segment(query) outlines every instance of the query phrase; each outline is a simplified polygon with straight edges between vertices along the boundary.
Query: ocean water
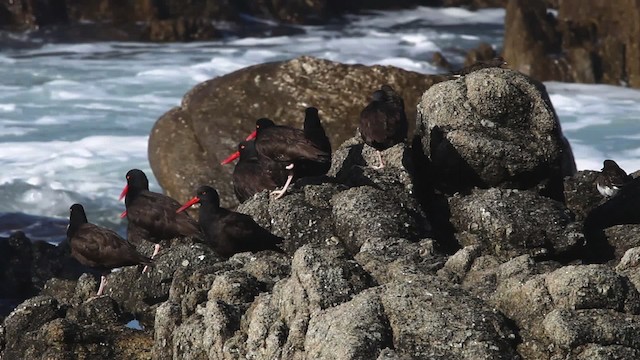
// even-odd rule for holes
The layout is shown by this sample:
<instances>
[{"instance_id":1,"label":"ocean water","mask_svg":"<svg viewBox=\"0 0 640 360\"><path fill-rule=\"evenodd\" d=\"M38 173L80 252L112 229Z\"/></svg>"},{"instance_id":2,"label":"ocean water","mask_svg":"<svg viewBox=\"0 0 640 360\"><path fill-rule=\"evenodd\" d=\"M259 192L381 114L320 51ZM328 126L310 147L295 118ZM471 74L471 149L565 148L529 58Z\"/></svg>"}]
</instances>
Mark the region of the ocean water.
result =
<instances>
[{"instance_id":1,"label":"ocean water","mask_svg":"<svg viewBox=\"0 0 640 360\"><path fill-rule=\"evenodd\" d=\"M76 202L84 203L90 221L112 227L124 235L124 222L118 216L124 207L117 199L124 184L124 174L131 168L140 168L149 174L153 190L160 190L152 175L147 158L147 143L149 131L157 118L170 108L179 104L183 94L198 83L257 63L289 59L303 54L349 63L392 65L424 73L437 73L445 71L430 63L433 53L440 50L453 64L462 64L466 50L486 41L499 50L502 44L504 9L490 9L473 12L458 8L419 8L405 11L377 12L349 17L348 22L303 27L299 35L271 37L231 38L218 41L180 44L122 43L114 42L70 44L45 43L26 34L12 35L21 46L0 46L0 188L0 237L22 229L33 238L56 242L64 237L69 205ZM555 83L546 83L566 135L572 144L579 169L600 169L603 158L615 158L628 172L640 168L640 130L636 120L640 105L640 91L611 86Z\"/></svg>"}]
</instances>

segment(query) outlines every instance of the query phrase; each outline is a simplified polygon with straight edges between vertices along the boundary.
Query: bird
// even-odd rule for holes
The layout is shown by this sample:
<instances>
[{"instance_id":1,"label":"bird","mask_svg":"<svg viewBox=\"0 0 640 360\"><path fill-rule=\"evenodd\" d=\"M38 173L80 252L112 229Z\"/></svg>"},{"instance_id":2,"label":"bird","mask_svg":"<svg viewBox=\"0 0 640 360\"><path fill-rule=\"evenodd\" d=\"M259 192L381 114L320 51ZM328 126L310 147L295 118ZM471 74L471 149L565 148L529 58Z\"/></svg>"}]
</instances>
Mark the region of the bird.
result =
<instances>
[{"instance_id":1,"label":"bird","mask_svg":"<svg viewBox=\"0 0 640 360\"><path fill-rule=\"evenodd\" d=\"M303 126L303 131L305 138L311 141L316 147L329 155L329 161L319 162L306 160L302 160L299 165L296 174L299 178L325 175L329 170L331 166L331 144L321 123L318 109L314 107L309 107L305 109L305 116Z\"/></svg>"},{"instance_id":2,"label":"bird","mask_svg":"<svg viewBox=\"0 0 640 360\"><path fill-rule=\"evenodd\" d=\"M623 186L631 181L632 177L630 176L622 169L618 165L614 160L608 159L603 161L603 167L601 172L596 178L596 187L601 195L608 198L616 195Z\"/></svg>"},{"instance_id":3,"label":"bird","mask_svg":"<svg viewBox=\"0 0 640 360\"><path fill-rule=\"evenodd\" d=\"M127 234L128 240L133 243L137 243L142 239L152 242L156 244L151 259L157 255L160 249L160 242L178 237L195 236L200 236L202 233L197 221L186 213L177 214L175 210L180 207L180 203L172 198L159 193L149 191L149 184L148 179L144 172L138 169L131 169L126 174L127 184L120 195L120 199L125 198L126 211L122 213L121 217L127 217L128 221Z\"/></svg>"},{"instance_id":4,"label":"bird","mask_svg":"<svg viewBox=\"0 0 640 360\"><path fill-rule=\"evenodd\" d=\"M232 177L234 190L236 197L241 203L252 197L255 194L265 190L275 190L278 186L286 181L288 174L288 170L284 169L280 164L265 158L261 162L256 151L254 140L240 142L238 146L239 160L235 166Z\"/></svg>"},{"instance_id":5,"label":"bird","mask_svg":"<svg viewBox=\"0 0 640 360\"><path fill-rule=\"evenodd\" d=\"M143 264L150 267L153 263L153 260L142 255L137 251L135 246L121 237L115 232L109 229L98 226L88 222L84 207L80 204L73 204L70 209L69 225L67 229L67 239L71 248L71 255L79 262L83 265L99 270L101 273L101 280L97 295L98 296L102 295L107 281L106 276L115 268Z\"/></svg>"},{"instance_id":6,"label":"bird","mask_svg":"<svg viewBox=\"0 0 640 360\"><path fill-rule=\"evenodd\" d=\"M205 234L206 239L216 252L223 257L230 257L237 253L250 251L255 252L265 250L271 250L279 252L284 252L277 245L282 243L283 239L270 233L255 222L251 216L235 212L221 207L218 191L209 186L201 186L196 191L196 195L180 207L176 212L180 213L196 203L200 203L199 214L199 222Z\"/></svg>"},{"instance_id":7,"label":"bird","mask_svg":"<svg viewBox=\"0 0 640 360\"><path fill-rule=\"evenodd\" d=\"M489 60L482 60L475 62L475 63L452 72L453 77L460 77L479 70L486 68L496 67L500 67L504 66L508 64L503 58L499 56Z\"/></svg>"},{"instance_id":8,"label":"bird","mask_svg":"<svg viewBox=\"0 0 640 360\"><path fill-rule=\"evenodd\" d=\"M306 138L303 130L285 126L278 126L271 120L267 118L261 118L256 121L256 130L248 136L246 140L254 140L259 162L274 162L288 171L287 179L281 190L276 190L271 193L277 200L283 196L294 178L306 177L311 172L316 174L321 171L312 168L316 167L326 169L331 165L331 153L322 150L310 139ZM235 152L221 163L229 163L239 156L239 152Z\"/></svg>"},{"instance_id":9,"label":"bird","mask_svg":"<svg viewBox=\"0 0 640 360\"><path fill-rule=\"evenodd\" d=\"M360 115L360 131L362 138L366 144L376 149L379 162L379 165L373 167L377 169L381 169L385 167L381 152L407 139L408 123L405 112L403 98L389 85L383 85L380 89L375 91L372 95L372 100L362 111Z\"/></svg>"}]
</instances>

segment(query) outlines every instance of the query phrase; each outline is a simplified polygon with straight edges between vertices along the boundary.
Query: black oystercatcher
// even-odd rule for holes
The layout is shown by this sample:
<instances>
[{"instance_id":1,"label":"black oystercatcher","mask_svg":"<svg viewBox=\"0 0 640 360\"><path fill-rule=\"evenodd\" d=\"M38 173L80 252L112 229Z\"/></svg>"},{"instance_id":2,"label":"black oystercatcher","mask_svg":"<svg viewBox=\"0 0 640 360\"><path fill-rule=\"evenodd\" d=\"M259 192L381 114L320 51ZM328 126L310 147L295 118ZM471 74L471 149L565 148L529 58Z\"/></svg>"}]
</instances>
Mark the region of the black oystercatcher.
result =
<instances>
[{"instance_id":1,"label":"black oystercatcher","mask_svg":"<svg viewBox=\"0 0 640 360\"><path fill-rule=\"evenodd\" d=\"M603 169L596 179L596 186L601 195L607 197L611 197L617 194L620 189L626 184L632 180L632 177L630 176L622 169L618 165L615 161L608 159L603 162Z\"/></svg>"},{"instance_id":2,"label":"black oystercatcher","mask_svg":"<svg viewBox=\"0 0 640 360\"><path fill-rule=\"evenodd\" d=\"M373 167L379 169L384 168L381 152L405 140L407 136L408 124L404 108L404 103L402 98L390 85L383 85L380 90L375 91L372 96L372 100L362 111L360 115L360 132L365 143L370 146L376 149L380 165Z\"/></svg>"},{"instance_id":3,"label":"black oystercatcher","mask_svg":"<svg viewBox=\"0 0 640 360\"><path fill-rule=\"evenodd\" d=\"M214 188L207 186L202 186L197 189L197 195L177 210L178 214L196 203L201 203L199 211L199 221L208 241L218 254L225 257L229 257L237 253L249 251L253 252L267 250L283 252L277 245L281 243L283 239L272 234L257 224L250 216L225 209L220 206L218 193Z\"/></svg>"},{"instance_id":4,"label":"black oystercatcher","mask_svg":"<svg viewBox=\"0 0 640 360\"><path fill-rule=\"evenodd\" d=\"M238 146L240 158L233 171L233 179L234 191L238 200L244 202L255 194L264 190L273 190L277 188L279 184L283 184L286 180L288 175L288 170L284 169L281 165L266 158L260 160L255 147L255 141L242 141Z\"/></svg>"},{"instance_id":5,"label":"black oystercatcher","mask_svg":"<svg viewBox=\"0 0 640 360\"><path fill-rule=\"evenodd\" d=\"M331 144L320 121L318 109L314 107L309 107L305 109L305 116L303 128L303 132L306 139L310 140L316 147L329 155L329 160L324 162L320 162L305 160L301 161L296 171L296 177L303 178L303 177L320 176L325 175L329 170L331 166Z\"/></svg>"},{"instance_id":6,"label":"black oystercatcher","mask_svg":"<svg viewBox=\"0 0 640 360\"><path fill-rule=\"evenodd\" d=\"M483 61L482 60L470 65L456 71L452 71L452 75L455 77L460 77L479 70L486 68L497 67L501 67L507 65L507 62L501 57L497 57L492 59Z\"/></svg>"},{"instance_id":7,"label":"black oystercatcher","mask_svg":"<svg viewBox=\"0 0 640 360\"><path fill-rule=\"evenodd\" d=\"M114 231L89 223L88 222L83 206L79 204L73 204L70 208L70 216L69 225L67 231L67 239L71 248L71 255L83 265L97 269L102 273L101 280L97 296L101 296L107 281L106 276L112 269L122 267L142 264L147 265L152 265L152 260L138 253L135 246L126 240L122 238Z\"/></svg>"},{"instance_id":8,"label":"black oystercatcher","mask_svg":"<svg viewBox=\"0 0 640 360\"><path fill-rule=\"evenodd\" d=\"M126 211L121 215L128 218L127 236L130 242L137 243L142 239L155 243L155 248L151 258L155 257L159 251L161 241L183 236L196 236L202 234L197 221L186 213L176 213L176 209L180 208L180 203L170 197L157 193L149 191L148 177L139 169L132 169L126 173L127 184L121 193L120 198L125 197Z\"/></svg>"},{"instance_id":9,"label":"black oystercatcher","mask_svg":"<svg viewBox=\"0 0 640 360\"><path fill-rule=\"evenodd\" d=\"M328 169L327 164L330 166L331 158L331 154L322 150L311 140L305 137L305 131L286 126L277 126L272 120L265 118L257 119L256 126L256 130L246 139L251 139L255 138L255 146L259 158L258 160L262 162L264 158L277 163L282 167L290 171L282 190L272 192L272 195L276 195L276 199L283 196L294 177L299 178L306 175L310 172L318 172L320 171L311 169L315 166ZM224 161L223 164L229 163L239 156L238 151Z\"/></svg>"}]
</instances>

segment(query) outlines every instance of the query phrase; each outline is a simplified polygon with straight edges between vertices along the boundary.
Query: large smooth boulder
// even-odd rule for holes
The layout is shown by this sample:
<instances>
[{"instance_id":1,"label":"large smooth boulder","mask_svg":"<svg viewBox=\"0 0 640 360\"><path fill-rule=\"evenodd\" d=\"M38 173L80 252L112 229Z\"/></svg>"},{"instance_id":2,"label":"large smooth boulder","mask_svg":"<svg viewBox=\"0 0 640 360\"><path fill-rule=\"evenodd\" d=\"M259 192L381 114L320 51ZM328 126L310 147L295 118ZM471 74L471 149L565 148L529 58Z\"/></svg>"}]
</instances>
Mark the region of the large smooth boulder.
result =
<instances>
[{"instance_id":1,"label":"large smooth boulder","mask_svg":"<svg viewBox=\"0 0 640 360\"><path fill-rule=\"evenodd\" d=\"M181 106L171 110L158 119L151 132L149 142L149 160L155 176L167 194L184 202L200 184L210 184L218 189L223 205L230 206L237 204L232 188L231 179L233 165L221 166L219 162L236 149L238 142L244 139L255 127L255 120L261 117L269 117L278 123L302 128L305 107L314 106L320 110L320 117L334 148L353 135L357 126L360 112L368 103L371 93L383 84L388 83L404 97L408 118L415 117L415 106L421 94L429 87L444 78L437 76L425 75L388 66L347 65L311 57L303 56L293 60L255 65L199 84L184 96Z\"/></svg>"},{"instance_id":2,"label":"large smooth boulder","mask_svg":"<svg viewBox=\"0 0 640 360\"><path fill-rule=\"evenodd\" d=\"M473 72L456 80L446 81L433 86L423 94L418 110L416 137L423 153L432 164L429 174L438 189L448 192L465 191L474 187L499 187L525 189L539 187L546 194L560 200L562 196L562 181L564 176L574 174L576 168L571 149L561 130L559 122L544 86L539 82L515 71L497 68L491 68Z\"/></svg>"}]
</instances>

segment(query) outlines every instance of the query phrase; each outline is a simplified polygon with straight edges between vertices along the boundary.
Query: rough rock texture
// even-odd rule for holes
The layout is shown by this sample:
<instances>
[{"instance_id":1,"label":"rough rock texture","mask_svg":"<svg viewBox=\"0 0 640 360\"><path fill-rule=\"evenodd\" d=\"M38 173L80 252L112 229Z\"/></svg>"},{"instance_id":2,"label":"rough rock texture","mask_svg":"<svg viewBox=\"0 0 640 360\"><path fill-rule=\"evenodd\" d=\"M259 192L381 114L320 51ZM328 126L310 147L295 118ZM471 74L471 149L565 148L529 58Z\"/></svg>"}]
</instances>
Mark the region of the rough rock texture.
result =
<instances>
[{"instance_id":1,"label":"rough rock texture","mask_svg":"<svg viewBox=\"0 0 640 360\"><path fill-rule=\"evenodd\" d=\"M584 352L583 357L594 352L632 353L640 349L634 341L628 341L639 326L640 297L634 285L625 277L619 275L606 265L567 266L548 273L529 258L520 257L500 266L498 273L498 287L493 296L492 301L505 315L514 320L520 331L523 340L518 349L520 354L529 359L550 359L557 355L563 357L572 352L576 355ZM589 349L575 349L580 345L586 345L590 343L596 346ZM602 349L615 344L618 348ZM615 322L620 322L619 326L614 326Z\"/></svg>"},{"instance_id":2,"label":"rough rock texture","mask_svg":"<svg viewBox=\"0 0 640 360\"><path fill-rule=\"evenodd\" d=\"M575 214L577 219L584 220L591 211L604 201L603 197L598 191L596 187L596 178L600 172L586 170L588 171L579 171L573 176L564 178L564 194L566 206Z\"/></svg>"},{"instance_id":3,"label":"rough rock texture","mask_svg":"<svg viewBox=\"0 0 640 360\"><path fill-rule=\"evenodd\" d=\"M578 0L558 1L558 18L547 12L547 4L542 0L515 0L508 2L505 23L504 56L513 68L543 81L554 80L584 82L590 83L599 82L617 85L627 84L633 87L640 87L640 65L636 60L640 55L640 48L636 40L640 34L640 11L636 0L627 0L614 2L602 0L585 2Z\"/></svg>"},{"instance_id":4,"label":"rough rock texture","mask_svg":"<svg viewBox=\"0 0 640 360\"><path fill-rule=\"evenodd\" d=\"M573 214L560 202L539 196L529 191L491 188L487 190L475 190L468 196L457 195L450 198L451 221L457 232L461 247L476 244L481 246L483 254L494 254L504 261L523 254L548 257L560 257L579 250L583 245L582 225L573 221Z\"/></svg>"},{"instance_id":5,"label":"rough rock texture","mask_svg":"<svg viewBox=\"0 0 640 360\"><path fill-rule=\"evenodd\" d=\"M329 176L300 179L283 198L275 200L264 190L238 207L267 229L284 238L285 254L270 251L237 254L224 261L195 239L173 239L163 249L152 272L143 274L134 266L109 275L106 296L93 298L98 283L93 275L48 279L39 295L22 303L0 324L0 359L53 359L102 358L117 359L451 359L546 359L636 359L640 350L640 274L640 251L636 234L640 185L629 185L615 197L596 204L586 171L564 180L565 203L549 198L550 181L562 180L560 171L524 172L486 189L476 188L450 195L433 186L435 176L428 158L422 157L423 143L399 144L382 153L388 166L382 170L370 168L376 154L355 135L335 150ZM555 125L553 109L528 100L504 102L501 96L489 96L486 102L438 102L432 107L433 116L462 109L503 109L504 123L522 126L486 132L498 141L479 143L478 153L504 152L504 159L484 161L511 169L527 169L535 156L515 156L503 135L527 128L518 120L544 118ZM35 252L25 238L16 238L3 247L11 253L39 255L11 255L3 270L26 281L28 274L14 258L33 259L29 274L41 274L63 250ZM521 78L509 71L492 69L465 76L488 80ZM562 135L558 131L530 137L528 148L541 148ZM508 188L534 173L541 177L524 184L527 190ZM145 329L135 330L123 326L135 316ZM176 133L175 151L191 142ZM185 120L174 127L196 137ZM498 94L501 85L488 85L486 92ZM184 119L193 116L182 109L173 109ZM151 244L142 243L140 251L151 252ZM583 247L583 231L589 234ZM457 86L468 80L449 82ZM547 98L543 90L535 96Z\"/></svg>"},{"instance_id":6,"label":"rough rock texture","mask_svg":"<svg viewBox=\"0 0 640 360\"><path fill-rule=\"evenodd\" d=\"M255 127L255 120L261 117L269 117L278 123L302 128L305 106L316 106L320 111L320 118L335 147L354 134L360 112L368 102L370 94L382 84L388 83L398 90L404 98L408 118L414 118L415 105L424 90L444 78L420 74L392 67L380 66L347 65L309 57L301 57L288 61L262 64L246 68L199 84L184 96L181 107L173 109L158 120L151 132L149 143L149 160L155 176L167 194L184 202L198 185L211 183L222 195L222 204L228 206L237 204L231 185L232 165L224 166L218 165L227 155L236 150L238 142L246 137Z\"/></svg>"},{"instance_id":7,"label":"rough rock texture","mask_svg":"<svg viewBox=\"0 0 640 360\"><path fill-rule=\"evenodd\" d=\"M74 308L63 307L54 298L47 296L38 296L28 300L15 309L4 321L6 347L1 355L3 359L57 359L90 358L133 359L150 359L153 338L149 332L135 330L124 327L126 319L116 303L108 297L92 298Z\"/></svg>"},{"instance_id":8,"label":"rough rock texture","mask_svg":"<svg viewBox=\"0 0 640 360\"><path fill-rule=\"evenodd\" d=\"M526 76L510 70L493 68L480 70L456 80L437 84L424 93L418 108L417 131L422 151L431 163L430 172L437 188L448 192L463 191L475 187L499 187L527 189L542 185L544 192L558 200L562 200L562 178L575 172L575 163L568 143L562 134L557 117L542 84Z\"/></svg>"}]
</instances>

